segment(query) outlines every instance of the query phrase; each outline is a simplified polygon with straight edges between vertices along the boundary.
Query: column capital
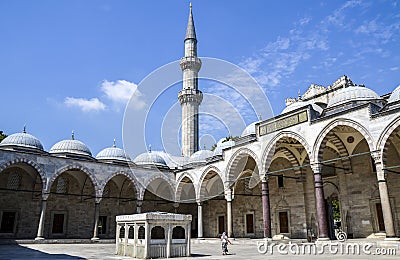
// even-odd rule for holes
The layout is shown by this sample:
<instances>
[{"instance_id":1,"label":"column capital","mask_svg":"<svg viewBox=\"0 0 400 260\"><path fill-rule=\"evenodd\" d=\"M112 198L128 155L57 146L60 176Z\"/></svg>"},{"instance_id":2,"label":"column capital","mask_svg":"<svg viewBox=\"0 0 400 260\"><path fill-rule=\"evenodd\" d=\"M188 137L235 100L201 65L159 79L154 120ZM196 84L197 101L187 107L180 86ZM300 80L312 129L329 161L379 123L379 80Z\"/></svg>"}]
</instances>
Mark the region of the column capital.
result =
<instances>
[{"instance_id":1,"label":"column capital","mask_svg":"<svg viewBox=\"0 0 400 260\"><path fill-rule=\"evenodd\" d=\"M381 151L372 151L371 154L371 156L374 160L375 164L381 164L382 162L382 156Z\"/></svg>"},{"instance_id":2,"label":"column capital","mask_svg":"<svg viewBox=\"0 0 400 260\"><path fill-rule=\"evenodd\" d=\"M140 207L141 205L142 207L143 201L144 200L139 199L136 200L136 205Z\"/></svg>"},{"instance_id":3,"label":"column capital","mask_svg":"<svg viewBox=\"0 0 400 260\"><path fill-rule=\"evenodd\" d=\"M196 202L198 206L202 206L203 204L203 202L202 201L198 201Z\"/></svg>"},{"instance_id":4,"label":"column capital","mask_svg":"<svg viewBox=\"0 0 400 260\"><path fill-rule=\"evenodd\" d=\"M43 201L47 201L48 198L50 194L48 193L42 193L42 199Z\"/></svg>"},{"instance_id":5,"label":"column capital","mask_svg":"<svg viewBox=\"0 0 400 260\"><path fill-rule=\"evenodd\" d=\"M102 199L101 197L96 197L95 200L95 204L100 204L100 203Z\"/></svg>"},{"instance_id":6,"label":"column capital","mask_svg":"<svg viewBox=\"0 0 400 260\"><path fill-rule=\"evenodd\" d=\"M233 197L233 192L232 188L227 188L225 191L225 199L229 202L231 202Z\"/></svg>"},{"instance_id":7,"label":"column capital","mask_svg":"<svg viewBox=\"0 0 400 260\"><path fill-rule=\"evenodd\" d=\"M311 168L314 174L321 174L323 164L318 162L317 163L311 164Z\"/></svg>"},{"instance_id":8,"label":"column capital","mask_svg":"<svg viewBox=\"0 0 400 260\"><path fill-rule=\"evenodd\" d=\"M265 174L261 177L261 181L264 182L268 182L270 177L267 172L266 174Z\"/></svg>"}]
</instances>

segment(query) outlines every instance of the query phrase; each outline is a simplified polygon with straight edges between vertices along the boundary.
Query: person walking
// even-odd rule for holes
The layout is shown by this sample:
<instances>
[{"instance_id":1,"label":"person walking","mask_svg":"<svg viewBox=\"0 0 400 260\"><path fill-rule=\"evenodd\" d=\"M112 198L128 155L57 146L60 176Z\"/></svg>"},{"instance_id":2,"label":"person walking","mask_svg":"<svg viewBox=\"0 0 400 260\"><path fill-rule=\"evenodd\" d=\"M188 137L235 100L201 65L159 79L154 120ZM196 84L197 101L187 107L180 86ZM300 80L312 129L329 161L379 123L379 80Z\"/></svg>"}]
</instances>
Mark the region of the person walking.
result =
<instances>
[{"instance_id":1,"label":"person walking","mask_svg":"<svg viewBox=\"0 0 400 260\"><path fill-rule=\"evenodd\" d=\"M227 249L228 243L232 244L228 238L228 235L227 237L226 232L223 232L221 236L222 250L222 255L227 255L228 251L228 247Z\"/></svg>"}]
</instances>

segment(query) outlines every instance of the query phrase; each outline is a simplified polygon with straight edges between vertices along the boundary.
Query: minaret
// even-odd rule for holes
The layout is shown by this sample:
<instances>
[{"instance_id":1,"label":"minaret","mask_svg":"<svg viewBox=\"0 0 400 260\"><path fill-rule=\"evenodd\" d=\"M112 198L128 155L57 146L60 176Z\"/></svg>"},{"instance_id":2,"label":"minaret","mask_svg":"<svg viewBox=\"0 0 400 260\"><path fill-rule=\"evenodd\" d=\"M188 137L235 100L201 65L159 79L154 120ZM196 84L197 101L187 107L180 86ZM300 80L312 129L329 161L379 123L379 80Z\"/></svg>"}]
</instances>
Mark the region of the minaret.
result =
<instances>
[{"instance_id":1,"label":"minaret","mask_svg":"<svg viewBox=\"0 0 400 260\"><path fill-rule=\"evenodd\" d=\"M201 67L201 61L197 56L197 42L193 18L192 11L192 6L190 3L190 10L186 34L184 42L185 50L185 56L180 61L180 66L183 73L183 89L178 94L178 99L182 108L182 138L181 142L182 146L182 155L188 157L198 150L199 123L198 118L199 106L202 101L202 92L198 90L198 73Z\"/></svg>"}]
</instances>

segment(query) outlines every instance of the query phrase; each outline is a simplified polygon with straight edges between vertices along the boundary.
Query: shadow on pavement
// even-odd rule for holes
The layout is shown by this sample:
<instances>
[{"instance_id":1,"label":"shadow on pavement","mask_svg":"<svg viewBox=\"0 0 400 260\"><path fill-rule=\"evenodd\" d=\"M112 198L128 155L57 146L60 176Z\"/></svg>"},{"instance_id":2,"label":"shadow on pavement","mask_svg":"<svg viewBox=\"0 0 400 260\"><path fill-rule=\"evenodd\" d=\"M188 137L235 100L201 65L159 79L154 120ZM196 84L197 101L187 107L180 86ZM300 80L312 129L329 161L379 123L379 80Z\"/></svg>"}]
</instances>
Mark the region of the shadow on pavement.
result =
<instances>
[{"instance_id":1,"label":"shadow on pavement","mask_svg":"<svg viewBox=\"0 0 400 260\"><path fill-rule=\"evenodd\" d=\"M21 246L21 245L14 244L12 245L0 245L0 259L4 259L4 260L8 259L12 260L19 259L65 259L69 260L74 259L74 260L79 259L86 259L84 258L78 257L65 254L51 254Z\"/></svg>"}]
</instances>

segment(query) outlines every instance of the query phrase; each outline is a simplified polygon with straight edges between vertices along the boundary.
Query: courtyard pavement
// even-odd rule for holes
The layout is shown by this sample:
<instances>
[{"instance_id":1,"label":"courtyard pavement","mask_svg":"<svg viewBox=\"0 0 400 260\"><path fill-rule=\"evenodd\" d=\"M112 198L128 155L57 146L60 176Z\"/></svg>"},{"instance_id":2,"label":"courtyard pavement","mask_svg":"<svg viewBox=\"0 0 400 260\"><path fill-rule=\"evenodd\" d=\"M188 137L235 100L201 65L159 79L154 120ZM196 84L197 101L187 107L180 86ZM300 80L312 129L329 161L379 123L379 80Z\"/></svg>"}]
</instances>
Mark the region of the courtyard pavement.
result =
<instances>
[{"instance_id":1,"label":"courtyard pavement","mask_svg":"<svg viewBox=\"0 0 400 260\"><path fill-rule=\"evenodd\" d=\"M306 245L284 241L272 241L277 244L269 244L269 251L265 253L265 249L263 240L244 240L239 239L232 241L233 245L229 245L229 255L223 256L220 249L220 242L216 239L207 239L205 240L193 240L192 245L192 257L174 258L175 259L251 259L346 259L399 259L400 255L400 248L399 243L381 245L369 240L349 240L343 244L336 242L327 243L324 249L324 255L317 252L311 255L308 250L312 246L309 243L305 251L300 247ZM19 241L19 244L0 245L0 259L65 259L69 260L82 259L133 259L128 257L114 255L115 245L111 243L91 243L87 244L81 243L57 244L36 243ZM356 245L360 245L360 252L354 249ZM382 255L382 253L388 254L390 250L391 254L396 253L396 255ZM347 244L349 249L345 249ZM271 247L273 250L272 255L271 253Z\"/></svg>"}]
</instances>

